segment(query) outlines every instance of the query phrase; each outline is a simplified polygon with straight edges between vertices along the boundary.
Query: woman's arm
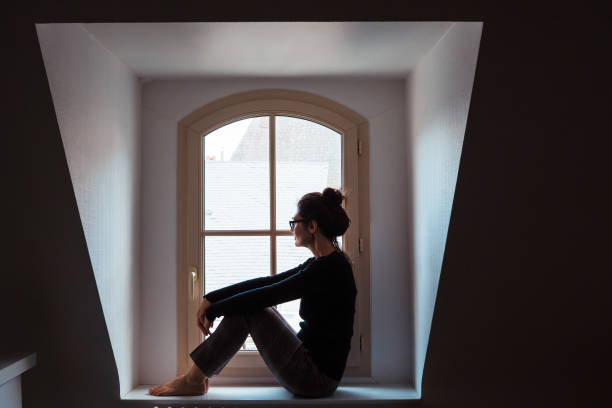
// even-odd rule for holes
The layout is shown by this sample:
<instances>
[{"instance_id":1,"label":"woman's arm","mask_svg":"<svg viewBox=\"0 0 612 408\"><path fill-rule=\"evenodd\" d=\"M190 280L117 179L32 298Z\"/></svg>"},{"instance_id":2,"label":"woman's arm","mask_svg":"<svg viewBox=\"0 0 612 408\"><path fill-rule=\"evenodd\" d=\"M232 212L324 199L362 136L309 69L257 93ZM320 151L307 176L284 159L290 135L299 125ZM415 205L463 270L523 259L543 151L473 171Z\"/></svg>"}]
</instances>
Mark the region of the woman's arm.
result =
<instances>
[{"instance_id":1,"label":"woman's arm","mask_svg":"<svg viewBox=\"0 0 612 408\"><path fill-rule=\"evenodd\" d=\"M316 258L312 257L303 263L294 268L279 274L264 277L260 277L233 284L223 288L208 293L203 297L213 304L222 300L226 299L242 292L270 285L281 281L297 273L313 260Z\"/></svg>"},{"instance_id":2,"label":"woman's arm","mask_svg":"<svg viewBox=\"0 0 612 408\"><path fill-rule=\"evenodd\" d=\"M210 322L213 322L216 317L254 310L283 303L300 298L304 295L307 285L306 278L306 274L298 271L283 279L268 285L255 288L244 291L219 301L215 302L206 309L205 315Z\"/></svg>"}]
</instances>

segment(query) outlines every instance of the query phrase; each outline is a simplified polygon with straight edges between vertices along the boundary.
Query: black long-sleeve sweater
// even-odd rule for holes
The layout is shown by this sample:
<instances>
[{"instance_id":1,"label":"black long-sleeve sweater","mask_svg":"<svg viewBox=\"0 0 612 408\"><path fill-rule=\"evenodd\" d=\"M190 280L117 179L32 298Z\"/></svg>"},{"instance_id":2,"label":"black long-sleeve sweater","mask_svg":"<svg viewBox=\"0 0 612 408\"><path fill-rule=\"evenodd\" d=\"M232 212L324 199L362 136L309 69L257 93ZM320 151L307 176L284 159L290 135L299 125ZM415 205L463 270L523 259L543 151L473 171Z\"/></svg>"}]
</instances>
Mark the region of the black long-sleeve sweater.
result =
<instances>
[{"instance_id":1,"label":"black long-sleeve sweater","mask_svg":"<svg viewBox=\"0 0 612 408\"><path fill-rule=\"evenodd\" d=\"M340 380L344 372L353 333L353 322L355 311L355 301L357 292L351 265L342 252L337 251L318 258L312 257L295 268L279 274L247 280L206 294L205 298L212 303L206 311L206 316L211 323L216 317L251 311L301 298L299 314L303 321L299 323L301 328L297 336L311 352L315 363L319 369L331 378Z\"/></svg>"}]
</instances>

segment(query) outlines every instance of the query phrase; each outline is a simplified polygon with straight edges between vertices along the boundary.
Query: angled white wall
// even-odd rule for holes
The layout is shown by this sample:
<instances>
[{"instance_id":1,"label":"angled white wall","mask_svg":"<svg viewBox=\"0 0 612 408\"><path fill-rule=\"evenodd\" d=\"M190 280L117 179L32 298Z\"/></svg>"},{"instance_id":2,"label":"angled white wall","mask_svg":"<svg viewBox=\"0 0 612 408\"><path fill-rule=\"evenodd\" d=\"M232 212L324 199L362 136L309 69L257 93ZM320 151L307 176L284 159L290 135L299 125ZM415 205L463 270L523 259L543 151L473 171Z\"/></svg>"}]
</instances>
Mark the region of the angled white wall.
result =
<instances>
[{"instance_id":1,"label":"angled white wall","mask_svg":"<svg viewBox=\"0 0 612 408\"><path fill-rule=\"evenodd\" d=\"M407 79L406 86L408 173L411 177L411 202L413 233L413 257L415 300L415 385L419 394L430 329L450 218L474 77L482 27L482 22L469 23L454 23L442 38L420 62Z\"/></svg>"},{"instance_id":2,"label":"angled white wall","mask_svg":"<svg viewBox=\"0 0 612 408\"><path fill-rule=\"evenodd\" d=\"M367 118L370 124L371 254L371 294L372 376L381 383L411 383L410 306L410 278L407 252L408 238L406 206L407 193L405 122L405 80L321 78L316 79L237 79L154 81L143 84L143 117L142 273L142 341L140 375L141 384L155 384L175 377L177 348L176 339L176 215L177 123L186 115L208 103L231 94L258 89L286 89L310 92L329 98L352 109Z\"/></svg>"},{"instance_id":3,"label":"angled white wall","mask_svg":"<svg viewBox=\"0 0 612 408\"><path fill-rule=\"evenodd\" d=\"M135 384L138 363L139 271L139 205L140 161L140 86L137 79L123 63L95 40L78 24L36 24L37 31L64 148L98 290L118 370L121 396L132 389Z\"/></svg>"}]
</instances>

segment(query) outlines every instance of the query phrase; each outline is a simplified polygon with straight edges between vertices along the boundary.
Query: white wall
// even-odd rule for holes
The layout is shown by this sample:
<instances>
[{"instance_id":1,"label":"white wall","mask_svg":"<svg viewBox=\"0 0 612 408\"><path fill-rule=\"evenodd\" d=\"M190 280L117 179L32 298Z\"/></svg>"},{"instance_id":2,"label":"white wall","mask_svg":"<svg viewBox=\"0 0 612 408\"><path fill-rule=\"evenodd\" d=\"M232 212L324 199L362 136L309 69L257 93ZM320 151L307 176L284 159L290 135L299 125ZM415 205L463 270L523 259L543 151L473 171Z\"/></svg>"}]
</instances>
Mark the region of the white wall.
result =
<instances>
[{"instance_id":1,"label":"white wall","mask_svg":"<svg viewBox=\"0 0 612 408\"><path fill-rule=\"evenodd\" d=\"M118 370L121 396L135 386L138 363L139 267L140 104L140 86L137 79L124 64L95 40L78 24L38 24L36 27L64 148L103 310Z\"/></svg>"},{"instance_id":2,"label":"white wall","mask_svg":"<svg viewBox=\"0 0 612 408\"><path fill-rule=\"evenodd\" d=\"M410 181L413 200L410 204L412 211L411 223L414 227L414 234L411 239L414 243L414 282L416 291L415 308L415 361L416 365L415 384L420 394L422 374L449 224L468 112L482 27L482 23L454 23L444 36L420 62L407 79L406 88L407 103L408 173L413 175Z\"/></svg>"},{"instance_id":3,"label":"white wall","mask_svg":"<svg viewBox=\"0 0 612 408\"><path fill-rule=\"evenodd\" d=\"M154 81L143 85L142 134L142 166L143 171L142 206L142 345L140 363L140 383L145 384L159 383L174 377L176 373L176 212L177 122L188 114L206 104L227 95L255 89L278 88L307 91L332 99L352 109L367 118L370 124L371 229L372 315L372 376L380 382L411 382L410 324L408 311L411 306L409 265L407 251L409 232L406 226L409 218L405 210L408 196L406 168L405 109L405 82L401 80L380 80L328 79L244 79Z\"/></svg>"},{"instance_id":4,"label":"white wall","mask_svg":"<svg viewBox=\"0 0 612 408\"><path fill-rule=\"evenodd\" d=\"M0 384L0 399L3 408L22 408L22 396L21 375L18 376L10 380Z\"/></svg>"}]
</instances>

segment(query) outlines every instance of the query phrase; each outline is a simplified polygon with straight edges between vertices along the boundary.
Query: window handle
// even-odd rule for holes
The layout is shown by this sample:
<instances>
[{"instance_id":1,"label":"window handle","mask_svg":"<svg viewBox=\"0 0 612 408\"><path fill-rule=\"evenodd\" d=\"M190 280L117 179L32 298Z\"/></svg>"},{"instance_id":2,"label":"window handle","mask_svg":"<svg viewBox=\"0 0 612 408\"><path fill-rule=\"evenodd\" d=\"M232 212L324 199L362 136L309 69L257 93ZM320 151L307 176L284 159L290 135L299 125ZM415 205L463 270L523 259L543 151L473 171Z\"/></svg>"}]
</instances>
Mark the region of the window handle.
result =
<instances>
[{"instance_id":1,"label":"window handle","mask_svg":"<svg viewBox=\"0 0 612 408\"><path fill-rule=\"evenodd\" d=\"M197 269L194 267L190 267L191 276L191 280L192 284L191 283L192 300L196 301L196 284L198 276L197 275Z\"/></svg>"}]
</instances>

